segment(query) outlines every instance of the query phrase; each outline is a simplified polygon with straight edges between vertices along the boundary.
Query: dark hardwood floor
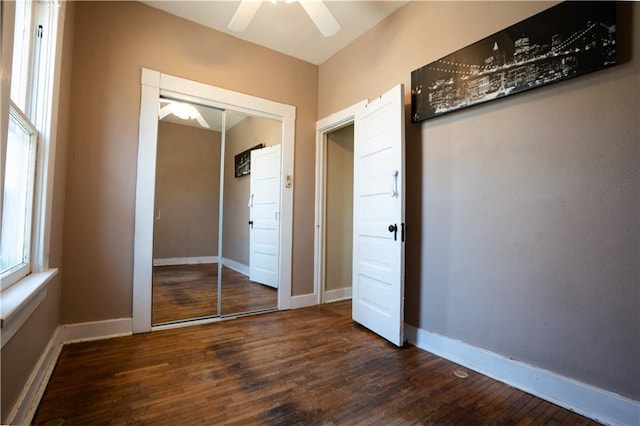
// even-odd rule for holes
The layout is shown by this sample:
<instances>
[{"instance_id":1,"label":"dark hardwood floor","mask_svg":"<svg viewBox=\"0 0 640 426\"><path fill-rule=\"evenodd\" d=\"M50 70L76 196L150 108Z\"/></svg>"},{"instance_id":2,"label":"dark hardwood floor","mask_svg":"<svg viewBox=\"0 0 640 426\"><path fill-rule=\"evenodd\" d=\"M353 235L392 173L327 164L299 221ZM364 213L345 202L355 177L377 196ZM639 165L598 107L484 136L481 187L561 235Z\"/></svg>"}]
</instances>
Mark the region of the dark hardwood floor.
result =
<instances>
[{"instance_id":1,"label":"dark hardwood floor","mask_svg":"<svg viewBox=\"0 0 640 426\"><path fill-rule=\"evenodd\" d=\"M198 264L194 265L156 266L153 270L153 294L152 323L156 324L217 315L217 264ZM277 307L277 290L267 286L251 282L246 276L223 266L222 275L222 316L263 310Z\"/></svg>"},{"instance_id":2,"label":"dark hardwood floor","mask_svg":"<svg viewBox=\"0 0 640 426\"><path fill-rule=\"evenodd\" d=\"M33 424L87 425L91 424L214 425L228 424L309 425L373 424L378 425L509 425L596 424L583 417L411 346L397 348L351 321L349 301L315 307L251 316L209 324L65 346L37 411ZM463 370L470 376L465 379L455 377L456 370Z\"/></svg>"}]
</instances>

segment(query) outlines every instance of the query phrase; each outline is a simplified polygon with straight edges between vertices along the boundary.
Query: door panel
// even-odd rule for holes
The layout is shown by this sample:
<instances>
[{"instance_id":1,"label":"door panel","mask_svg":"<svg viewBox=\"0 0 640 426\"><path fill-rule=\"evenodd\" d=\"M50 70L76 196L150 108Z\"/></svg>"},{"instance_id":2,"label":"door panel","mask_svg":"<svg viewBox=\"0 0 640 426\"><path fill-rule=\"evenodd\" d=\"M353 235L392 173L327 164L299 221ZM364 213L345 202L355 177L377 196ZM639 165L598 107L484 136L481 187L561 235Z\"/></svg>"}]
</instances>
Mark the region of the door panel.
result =
<instances>
[{"instance_id":1,"label":"door panel","mask_svg":"<svg viewBox=\"0 0 640 426\"><path fill-rule=\"evenodd\" d=\"M265 223L258 218L268 217L271 206L269 202L271 187L275 186L280 187L281 176L269 179L265 178L265 168L269 169L279 164L280 158L276 156L266 156L252 164L251 153L259 146L268 146L280 143L282 139L282 123L268 118L251 116L243 113L227 111L225 123L226 128L225 141L225 165L222 242L223 264L221 281L221 317L273 309L277 307L278 289L267 286L251 280L251 264L257 270L269 275L271 280L276 279L272 270L278 270L268 262L278 263L279 255L273 256L274 251L270 246L268 228L273 228L271 224L265 228ZM258 255L251 259L251 235L253 231L254 245L258 246ZM263 252L268 252L269 261L264 260ZM252 216L256 221L255 225L250 223ZM253 213L251 208L248 204L253 204Z\"/></svg>"},{"instance_id":2,"label":"door panel","mask_svg":"<svg viewBox=\"0 0 640 426\"><path fill-rule=\"evenodd\" d=\"M279 145L251 151L251 162L252 168L250 186L250 220L252 224L250 231L250 280L276 288L278 287L278 282L280 214L280 179L281 149Z\"/></svg>"},{"instance_id":3,"label":"door panel","mask_svg":"<svg viewBox=\"0 0 640 426\"><path fill-rule=\"evenodd\" d=\"M222 132L180 119L171 113L161 116L157 124L154 203L153 248L151 325L157 325L217 315L219 307L217 294L219 283L217 272L219 225L220 178L222 147ZM221 121L225 111L205 106L189 104L203 117L212 122ZM161 108L176 104L174 99L162 98L159 103Z\"/></svg>"},{"instance_id":4,"label":"door panel","mask_svg":"<svg viewBox=\"0 0 640 426\"><path fill-rule=\"evenodd\" d=\"M404 244L401 230L404 223L405 206L404 175L404 101L403 86L399 85L365 107L356 117L355 124L354 165L354 232L353 287L353 319L398 346L402 345L404 340Z\"/></svg>"}]
</instances>

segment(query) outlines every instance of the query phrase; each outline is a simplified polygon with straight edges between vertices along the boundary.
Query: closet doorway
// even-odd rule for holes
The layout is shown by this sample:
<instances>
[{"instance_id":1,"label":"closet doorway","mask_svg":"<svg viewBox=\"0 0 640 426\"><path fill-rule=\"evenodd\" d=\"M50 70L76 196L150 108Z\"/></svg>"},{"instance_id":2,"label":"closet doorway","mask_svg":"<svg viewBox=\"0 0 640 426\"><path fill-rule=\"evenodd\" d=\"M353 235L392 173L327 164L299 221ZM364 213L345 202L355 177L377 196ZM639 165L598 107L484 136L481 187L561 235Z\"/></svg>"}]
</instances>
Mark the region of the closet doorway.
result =
<instances>
[{"instance_id":1,"label":"closet doorway","mask_svg":"<svg viewBox=\"0 0 640 426\"><path fill-rule=\"evenodd\" d=\"M337 130L332 131L326 134L325 191L325 236L324 289L322 293L322 303L326 303L351 298L352 282L353 223L354 124L350 124Z\"/></svg>"},{"instance_id":2,"label":"closet doorway","mask_svg":"<svg viewBox=\"0 0 640 426\"><path fill-rule=\"evenodd\" d=\"M319 304L352 298L353 287L353 207L355 120L356 114L366 106L367 101L363 101L320 120L316 124L316 166L315 213L316 231L314 241L314 290Z\"/></svg>"},{"instance_id":3,"label":"closet doorway","mask_svg":"<svg viewBox=\"0 0 640 426\"><path fill-rule=\"evenodd\" d=\"M222 318L280 309L289 309L291 304L292 183L295 107L143 69L135 220L133 333L186 324L216 321Z\"/></svg>"}]
</instances>

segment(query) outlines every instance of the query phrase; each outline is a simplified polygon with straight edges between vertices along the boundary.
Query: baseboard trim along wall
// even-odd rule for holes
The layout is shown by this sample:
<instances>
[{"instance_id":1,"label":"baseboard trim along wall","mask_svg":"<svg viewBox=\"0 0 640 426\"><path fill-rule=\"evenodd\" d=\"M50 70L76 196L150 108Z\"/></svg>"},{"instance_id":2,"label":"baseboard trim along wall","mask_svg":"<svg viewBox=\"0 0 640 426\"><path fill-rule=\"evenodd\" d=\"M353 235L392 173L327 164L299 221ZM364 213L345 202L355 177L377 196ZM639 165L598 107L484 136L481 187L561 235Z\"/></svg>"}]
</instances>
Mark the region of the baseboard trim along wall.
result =
<instances>
[{"instance_id":1,"label":"baseboard trim along wall","mask_svg":"<svg viewBox=\"0 0 640 426\"><path fill-rule=\"evenodd\" d=\"M291 309L296 309L318 305L319 303L319 296L316 292L303 295L292 296L291 301ZM342 300L351 299L352 295L352 288L342 288L344 289L331 290L324 292L324 303L336 302Z\"/></svg>"},{"instance_id":2,"label":"baseboard trim along wall","mask_svg":"<svg viewBox=\"0 0 640 426\"><path fill-rule=\"evenodd\" d=\"M640 403L621 396L536 367L531 366L483 349L469 345L460 341L429 332L409 325L405 325L405 334L408 342L422 349L531 394L595 420L610 425L640 425Z\"/></svg>"},{"instance_id":3,"label":"baseboard trim along wall","mask_svg":"<svg viewBox=\"0 0 640 426\"><path fill-rule=\"evenodd\" d=\"M241 263L227 258L223 258L222 261L223 266L228 267L228 268L233 270L246 276L250 275L250 267Z\"/></svg>"},{"instance_id":4,"label":"baseboard trim along wall","mask_svg":"<svg viewBox=\"0 0 640 426\"><path fill-rule=\"evenodd\" d=\"M218 256L203 256L199 257L187 257L165 258L153 258L153 266L165 266L184 265L201 264L218 263Z\"/></svg>"},{"instance_id":5,"label":"baseboard trim along wall","mask_svg":"<svg viewBox=\"0 0 640 426\"><path fill-rule=\"evenodd\" d=\"M84 323L58 326L52 336L48 344L31 374L7 419L7 424L31 424L32 421L63 347L66 344L88 341L99 340L132 334L132 318L119 319Z\"/></svg>"},{"instance_id":6,"label":"baseboard trim along wall","mask_svg":"<svg viewBox=\"0 0 640 426\"><path fill-rule=\"evenodd\" d=\"M61 342L60 335L61 327L57 327L46 347L29 377L22 391L10 413L7 419L7 424L31 424L34 416L60 354L63 346Z\"/></svg>"},{"instance_id":7,"label":"baseboard trim along wall","mask_svg":"<svg viewBox=\"0 0 640 426\"><path fill-rule=\"evenodd\" d=\"M324 296L324 302L326 303L335 302L343 300L351 299L352 295L352 287L347 287L349 288L345 288L325 291Z\"/></svg>"},{"instance_id":8,"label":"baseboard trim along wall","mask_svg":"<svg viewBox=\"0 0 640 426\"><path fill-rule=\"evenodd\" d=\"M88 341L99 340L116 337L124 336L132 334L132 318L117 319L84 323L65 325L61 326L62 329L60 333L61 340L63 344L67 344Z\"/></svg>"},{"instance_id":9,"label":"baseboard trim along wall","mask_svg":"<svg viewBox=\"0 0 640 426\"><path fill-rule=\"evenodd\" d=\"M318 305L318 296L315 292L310 294L300 295L291 297L291 309L297 309L311 306Z\"/></svg>"}]
</instances>

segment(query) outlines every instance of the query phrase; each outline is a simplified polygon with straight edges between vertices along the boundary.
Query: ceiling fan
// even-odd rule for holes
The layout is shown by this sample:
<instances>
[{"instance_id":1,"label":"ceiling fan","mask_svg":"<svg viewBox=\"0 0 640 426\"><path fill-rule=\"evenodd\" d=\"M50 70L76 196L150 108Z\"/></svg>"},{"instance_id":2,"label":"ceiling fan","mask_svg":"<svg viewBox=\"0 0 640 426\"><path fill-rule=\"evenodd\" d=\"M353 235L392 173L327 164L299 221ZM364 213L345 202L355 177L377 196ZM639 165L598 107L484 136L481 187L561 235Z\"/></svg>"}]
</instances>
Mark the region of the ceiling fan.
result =
<instances>
[{"instance_id":1,"label":"ceiling fan","mask_svg":"<svg viewBox=\"0 0 640 426\"><path fill-rule=\"evenodd\" d=\"M159 119L161 120L170 114L171 114L183 120L196 120L201 127L209 129L210 127L209 123L205 120L197 109L193 105L161 97L160 102L166 104L160 107L159 112Z\"/></svg>"},{"instance_id":2,"label":"ceiling fan","mask_svg":"<svg viewBox=\"0 0 640 426\"><path fill-rule=\"evenodd\" d=\"M337 33L341 27L323 0L297 0L308 15L315 24L324 37L329 37ZM232 31L239 32L245 31L255 15L263 0L242 0L228 26ZM296 0L286 0L287 3L291 3ZM274 4L277 0L271 0Z\"/></svg>"}]
</instances>

